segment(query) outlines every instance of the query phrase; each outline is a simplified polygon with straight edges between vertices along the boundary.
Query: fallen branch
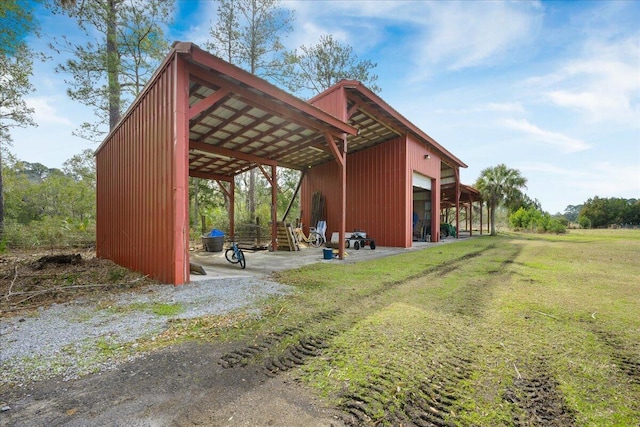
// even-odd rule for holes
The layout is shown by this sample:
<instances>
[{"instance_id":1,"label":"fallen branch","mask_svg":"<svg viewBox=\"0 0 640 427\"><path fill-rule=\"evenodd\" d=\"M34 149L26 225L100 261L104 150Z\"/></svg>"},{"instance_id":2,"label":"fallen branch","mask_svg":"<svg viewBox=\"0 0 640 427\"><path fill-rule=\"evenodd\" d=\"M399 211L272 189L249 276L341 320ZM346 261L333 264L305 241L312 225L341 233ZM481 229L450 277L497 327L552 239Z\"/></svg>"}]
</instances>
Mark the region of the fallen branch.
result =
<instances>
[{"instance_id":1,"label":"fallen branch","mask_svg":"<svg viewBox=\"0 0 640 427\"><path fill-rule=\"evenodd\" d=\"M520 373L515 364L514 362L513 365L513 366L515 370L517 375L517 379L522 379L522 377Z\"/></svg>"},{"instance_id":2,"label":"fallen branch","mask_svg":"<svg viewBox=\"0 0 640 427\"><path fill-rule=\"evenodd\" d=\"M545 316L558 320L559 320L559 318L550 314L544 313L545 312L535 311L534 309L534 312L539 314Z\"/></svg>"},{"instance_id":3,"label":"fallen branch","mask_svg":"<svg viewBox=\"0 0 640 427\"><path fill-rule=\"evenodd\" d=\"M12 280L6 295L5 294L5 299L8 301L11 294L12 289L17 278L18 272L18 268L16 264L15 267L14 265L15 271L14 276Z\"/></svg>"},{"instance_id":4,"label":"fallen branch","mask_svg":"<svg viewBox=\"0 0 640 427\"><path fill-rule=\"evenodd\" d=\"M60 286L58 286L37 291L29 291L17 292L5 295L5 299L7 299L12 295L14 296L21 295L28 297L12 304L20 304L29 300L35 297L52 293L56 293L65 292L69 290L78 289L109 287L115 287L129 285L149 277L146 275L124 283L96 284Z\"/></svg>"}]
</instances>

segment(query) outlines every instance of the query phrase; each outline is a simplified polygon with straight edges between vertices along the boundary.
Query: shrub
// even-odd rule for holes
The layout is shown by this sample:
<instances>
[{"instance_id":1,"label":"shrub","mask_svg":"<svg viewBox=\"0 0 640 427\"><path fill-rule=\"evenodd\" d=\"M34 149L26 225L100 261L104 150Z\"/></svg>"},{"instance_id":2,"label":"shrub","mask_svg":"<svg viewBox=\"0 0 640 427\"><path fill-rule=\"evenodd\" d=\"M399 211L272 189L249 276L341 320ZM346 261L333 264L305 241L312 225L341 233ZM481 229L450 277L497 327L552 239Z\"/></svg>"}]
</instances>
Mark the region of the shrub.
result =
<instances>
[{"instance_id":1,"label":"shrub","mask_svg":"<svg viewBox=\"0 0 640 427\"><path fill-rule=\"evenodd\" d=\"M591 228L591 221L588 217L584 216L579 216L578 219L578 223L580 227L580 228L587 229Z\"/></svg>"},{"instance_id":2,"label":"shrub","mask_svg":"<svg viewBox=\"0 0 640 427\"><path fill-rule=\"evenodd\" d=\"M540 233L547 232L562 233L566 232L566 226L558 219L552 219L550 215L533 207L526 209L521 207L509 216L509 221L512 227L516 229L521 229Z\"/></svg>"},{"instance_id":3,"label":"shrub","mask_svg":"<svg viewBox=\"0 0 640 427\"><path fill-rule=\"evenodd\" d=\"M72 221L62 218L45 217L41 220L37 221L32 221L28 224L20 224L14 221L10 221L5 224L4 239L8 248L12 248L16 249L21 248L44 247L56 248L71 247L92 247L95 243L95 223L87 221Z\"/></svg>"}]
</instances>

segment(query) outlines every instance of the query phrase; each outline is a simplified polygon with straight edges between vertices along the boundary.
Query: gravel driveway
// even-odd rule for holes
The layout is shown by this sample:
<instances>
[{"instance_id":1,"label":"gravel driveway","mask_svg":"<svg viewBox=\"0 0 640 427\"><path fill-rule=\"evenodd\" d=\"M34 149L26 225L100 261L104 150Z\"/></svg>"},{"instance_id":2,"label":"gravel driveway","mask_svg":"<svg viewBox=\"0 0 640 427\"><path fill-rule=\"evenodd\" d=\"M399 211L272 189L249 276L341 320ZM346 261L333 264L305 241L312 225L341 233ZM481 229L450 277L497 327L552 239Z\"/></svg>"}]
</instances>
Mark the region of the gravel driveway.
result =
<instances>
[{"instance_id":1,"label":"gravel driveway","mask_svg":"<svg viewBox=\"0 0 640 427\"><path fill-rule=\"evenodd\" d=\"M66 381L91 372L100 372L112 369L118 364L105 356L105 348L112 348L133 343L142 338L151 339L166 329L170 320L176 318L187 319L210 315L219 315L250 306L263 298L292 292L293 288L260 277L242 276L201 280L182 286L156 285L130 292L114 295L107 300L80 300L65 304L58 304L39 310L35 314L0 319L0 383L20 385L36 380L41 380L61 375ZM180 311L173 315L155 314L153 308L159 304L170 305ZM129 359L144 356L139 352L133 352Z\"/></svg>"}]
</instances>

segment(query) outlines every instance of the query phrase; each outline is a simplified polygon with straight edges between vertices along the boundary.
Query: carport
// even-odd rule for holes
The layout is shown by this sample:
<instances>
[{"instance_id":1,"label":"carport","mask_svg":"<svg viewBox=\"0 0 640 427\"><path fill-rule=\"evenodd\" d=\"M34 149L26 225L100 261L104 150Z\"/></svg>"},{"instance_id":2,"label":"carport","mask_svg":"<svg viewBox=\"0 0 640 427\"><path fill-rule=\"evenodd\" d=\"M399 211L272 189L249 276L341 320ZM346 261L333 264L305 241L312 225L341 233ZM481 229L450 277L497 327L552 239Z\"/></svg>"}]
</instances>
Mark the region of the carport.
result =
<instances>
[{"instance_id":1,"label":"carport","mask_svg":"<svg viewBox=\"0 0 640 427\"><path fill-rule=\"evenodd\" d=\"M97 175L97 214L96 255L168 283L181 284L189 282L189 253L188 176L215 180L230 199L230 234L234 235L234 177L257 166L272 186L272 248L276 250L276 166L303 170L334 160L340 171L342 183L346 182L347 135L357 135L356 128L317 108L283 91L263 80L210 54L191 43L177 42L130 108L96 151ZM340 229L339 257L343 257L345 224L343 219ZM346 191L344 185L339 189L344 220L346 205Z\"/></svg>"}]
</instances>

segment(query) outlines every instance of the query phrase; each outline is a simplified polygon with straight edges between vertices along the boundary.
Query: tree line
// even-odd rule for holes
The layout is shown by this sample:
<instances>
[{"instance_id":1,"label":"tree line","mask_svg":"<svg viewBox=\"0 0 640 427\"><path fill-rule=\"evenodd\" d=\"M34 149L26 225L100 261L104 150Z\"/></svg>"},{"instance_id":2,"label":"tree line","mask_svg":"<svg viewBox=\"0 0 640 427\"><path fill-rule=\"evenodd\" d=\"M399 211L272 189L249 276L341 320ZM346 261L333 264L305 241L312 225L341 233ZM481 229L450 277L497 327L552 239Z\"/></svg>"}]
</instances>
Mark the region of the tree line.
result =
<instances>
[{"instance_id":1,"label":"tree line","mask_svg":"<svg viewBox=\"0 0 640 427\"><path fill-rule=\"evenodd\" d=\"M599 228L615 226L625 227L634 226L640 226L640 200L633 198L629 199L612 197L610 198L603 198L596 196L587 200L584 204L578 205L569 205L565 210L564 216L570 221L577 223L583 228Z\"/></svg>"},{"instance_id":2,"label":"tree line","mask_svg":"<svg viewBox=\"0 0 640 427\"><path fill-rule=\"evenodd\" d=\"M491 234L495 234L496 211L499 207L505 209L509 226L515 229L542 232L564 233L568 227L572 224L581 228L601 228L614 226L627 227L640 227L640 199L602 198L596 196L587 200L584 204L567 206L564 213L553 215L543 210L539 201L531 198L522 191L526 186L527 180L519 170L510 168L503 163L496 166L483 169L475 184L489 210L491 227Z\"/></svg>"}]
</instances>

